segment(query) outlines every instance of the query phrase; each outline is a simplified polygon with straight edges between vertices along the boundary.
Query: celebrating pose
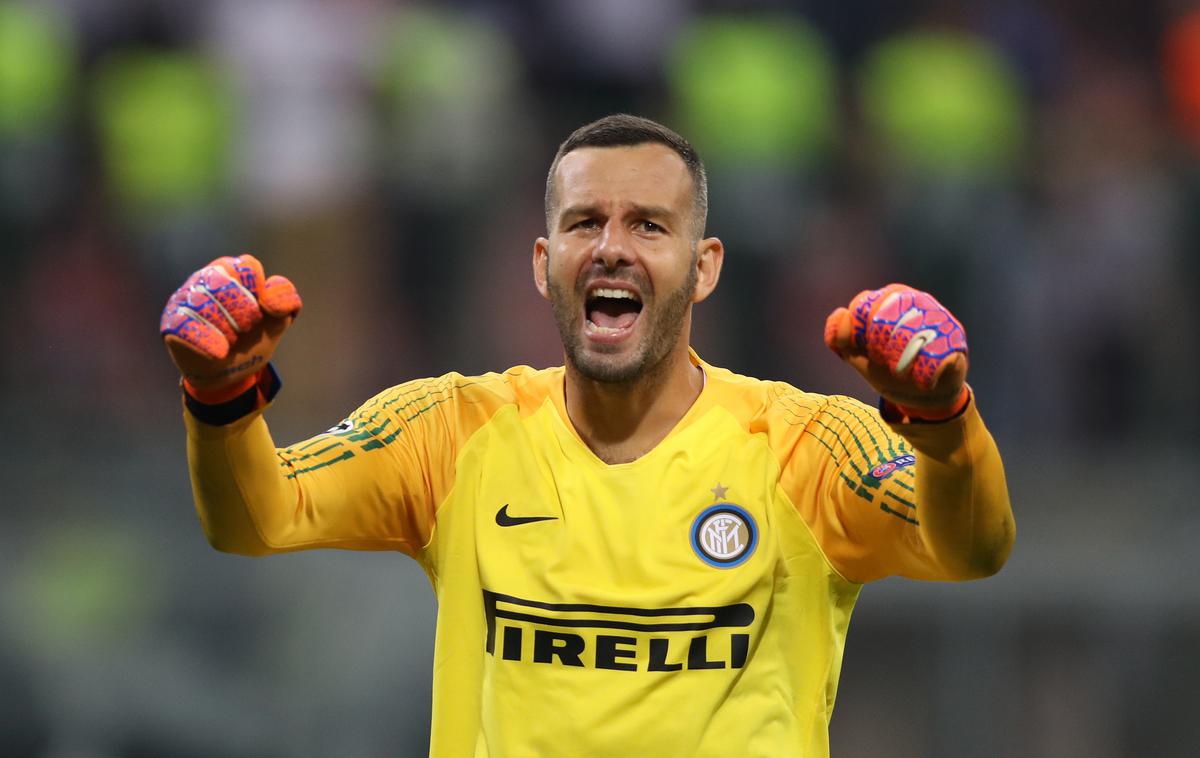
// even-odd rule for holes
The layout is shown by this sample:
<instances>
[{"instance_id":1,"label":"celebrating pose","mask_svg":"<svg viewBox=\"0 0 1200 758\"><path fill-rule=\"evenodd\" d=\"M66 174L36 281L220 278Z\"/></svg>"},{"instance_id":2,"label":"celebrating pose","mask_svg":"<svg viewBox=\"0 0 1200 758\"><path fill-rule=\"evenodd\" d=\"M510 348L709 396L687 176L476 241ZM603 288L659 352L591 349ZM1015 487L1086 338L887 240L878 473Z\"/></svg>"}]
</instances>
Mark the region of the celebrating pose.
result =
<instances>
[{"instance_id":1,"label":"celebrating pose","mask_svg":"<svg viewBox=\"0 0 1200 758\"><path fill-rule=\"evenodd\" d=\"M253 555L326 547L405 552L430 576L438 601L431 754L439 756L824 756L849 616L863 583L890 575L951 581L983 577L1000 570L1013 544L1014 528L1000 456L965 382L969 356L963 327L933 296L899 284L861 292L825 323L825 343L860 372L881 397L878 410L846 397L819 395L709 365L689 348L692 309L716 288L725 255L720 239L704 236L708 194L703 164L686 139L650 120L618 114L581 127L560 145L545 188L547 233L532 244L533 283L551 305L564 347L564 366L415 380L384 390L330 430L298 444L277 448L261 415L280 387L268 360L302 304L294 286L248 255L220 258L191 276L167 303L160 328L183 379L189 462L196 505L208 540L218 550Z\"/></svg>"}]
</instances>

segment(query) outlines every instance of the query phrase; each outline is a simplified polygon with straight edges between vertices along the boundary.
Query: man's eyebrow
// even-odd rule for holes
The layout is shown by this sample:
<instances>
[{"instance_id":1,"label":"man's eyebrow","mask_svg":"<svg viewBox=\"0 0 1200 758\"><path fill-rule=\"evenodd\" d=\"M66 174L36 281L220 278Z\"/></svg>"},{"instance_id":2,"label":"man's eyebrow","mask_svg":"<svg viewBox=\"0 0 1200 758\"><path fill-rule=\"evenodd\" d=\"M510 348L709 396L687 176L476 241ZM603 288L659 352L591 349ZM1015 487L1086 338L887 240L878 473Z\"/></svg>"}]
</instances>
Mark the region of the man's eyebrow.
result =
<instances>
[{"instance_id":1,"label":"man's eyebrow","mask_svg":"<svg viewBox=\"0 0 1200 758\"><path fill-rule=\"evenodd\" d=\"M587 216L596 215L600 212L598 206L592 205L576 205L563 208L560 214L561 219L570 216Z\"/></svg>"},{"instance_id":2,"label":"man's eyebrow","mask_svg":"<svg viewBox=\"0 0 1200 758\"><path fill-rule=\"evenodd\" d=\"M632 207L633 214L641 217L654 218L674 218L675 212L671 209L664 206L646 206L634 204Z\"/></svg>"},{"instance_id":3,"label":"man's eyebrow","mask_svg":"<svg viewBox=\"0 0 1200 758\"><path fill-rule=\"evenodd\" d=\"M638 218L645 218L674 221L677 213L667 206L632 204L629 209L629 214ZM600 216L606 213L596 204L581 204L564 208L559 215L560 222L573 218Z\"/></svg>"}]
</instances>

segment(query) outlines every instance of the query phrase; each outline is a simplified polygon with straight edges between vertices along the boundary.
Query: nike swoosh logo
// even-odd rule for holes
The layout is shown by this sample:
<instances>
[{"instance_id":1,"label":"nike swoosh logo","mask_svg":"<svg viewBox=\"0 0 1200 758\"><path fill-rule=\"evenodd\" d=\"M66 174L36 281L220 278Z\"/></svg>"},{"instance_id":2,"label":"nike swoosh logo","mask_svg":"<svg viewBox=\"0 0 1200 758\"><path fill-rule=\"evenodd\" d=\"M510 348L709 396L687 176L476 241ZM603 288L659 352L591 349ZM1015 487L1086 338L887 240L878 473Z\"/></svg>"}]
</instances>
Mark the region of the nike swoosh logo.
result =
<instances>
[{"instance_id":1,"label":"nike swoosh logo","mask_svg":"<svg viewBox=\"0 0 1200 758\"><path fill-rule=\"evenodd\" d=\"M542 521L549 520L555 520L559 517L551 516L541 516L515 517L509 516L507 512L508 504L506 504L497 511L495 518L496 523L502 527L507 527Z\"/></svg>"}]
</instances>

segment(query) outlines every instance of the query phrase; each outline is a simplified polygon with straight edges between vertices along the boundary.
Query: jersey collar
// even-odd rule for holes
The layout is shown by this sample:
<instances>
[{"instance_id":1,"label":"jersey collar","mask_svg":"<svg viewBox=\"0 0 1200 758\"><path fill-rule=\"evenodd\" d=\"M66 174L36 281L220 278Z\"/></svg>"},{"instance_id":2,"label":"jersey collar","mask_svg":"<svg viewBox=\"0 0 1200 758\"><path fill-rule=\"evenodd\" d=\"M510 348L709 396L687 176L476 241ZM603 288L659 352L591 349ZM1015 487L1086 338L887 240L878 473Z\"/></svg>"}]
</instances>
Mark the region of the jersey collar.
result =
<instances>
[{"instance_id":1,"label":"jersey collar","mask_svg":"<svg viewBox=\"0 0 1200 758\"><path fill-rule=\"evenodd\" d=\"M561 373L556 385L550 395L555 410L554 414L565 451L569 451L577 461L585 460L595 465L611 468L635 466L653 458L665 448L670 447L669 443L702 416L713 403L713 391L710 385L709 376L711 367L698 356L694 349L689 346L688 353L690 362L702 370L702 390L692 405L671 430L656 446L634 461L617 464L609 464L599 459L581 438L570 419L565 404L565 370Z\"/></svg>"}]
</instances>

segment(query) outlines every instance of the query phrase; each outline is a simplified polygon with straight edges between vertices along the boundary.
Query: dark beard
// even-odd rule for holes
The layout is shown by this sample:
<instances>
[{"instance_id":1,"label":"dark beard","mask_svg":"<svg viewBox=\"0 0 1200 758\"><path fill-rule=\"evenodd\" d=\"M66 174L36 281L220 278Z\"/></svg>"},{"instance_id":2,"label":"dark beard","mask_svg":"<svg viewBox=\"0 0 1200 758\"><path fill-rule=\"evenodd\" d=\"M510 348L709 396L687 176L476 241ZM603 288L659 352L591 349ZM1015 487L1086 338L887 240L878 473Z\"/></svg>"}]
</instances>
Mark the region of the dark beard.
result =
<instances>
[{"instance_id":1,"label":"dark beard","mask_svg":"<svg viewBox=\"0 0 1200 758\"><path fill-rule=\"evenodd\" d=\"M600 356L589 355L583 350L581 332L575 325L582 306L573 304L565 292L552 281L548 282L554 316L564 348L567 362L586 378L593 381L616 384L631 383L657 373L679 338L687 311L692 301L697 284L697 274L694 255L687 279L679 288L668 295L652 311L644 306L640 318L651 319L644 327L647 337L639 355L627 365L616 365Z\"/></svg>"}]
</instances>

